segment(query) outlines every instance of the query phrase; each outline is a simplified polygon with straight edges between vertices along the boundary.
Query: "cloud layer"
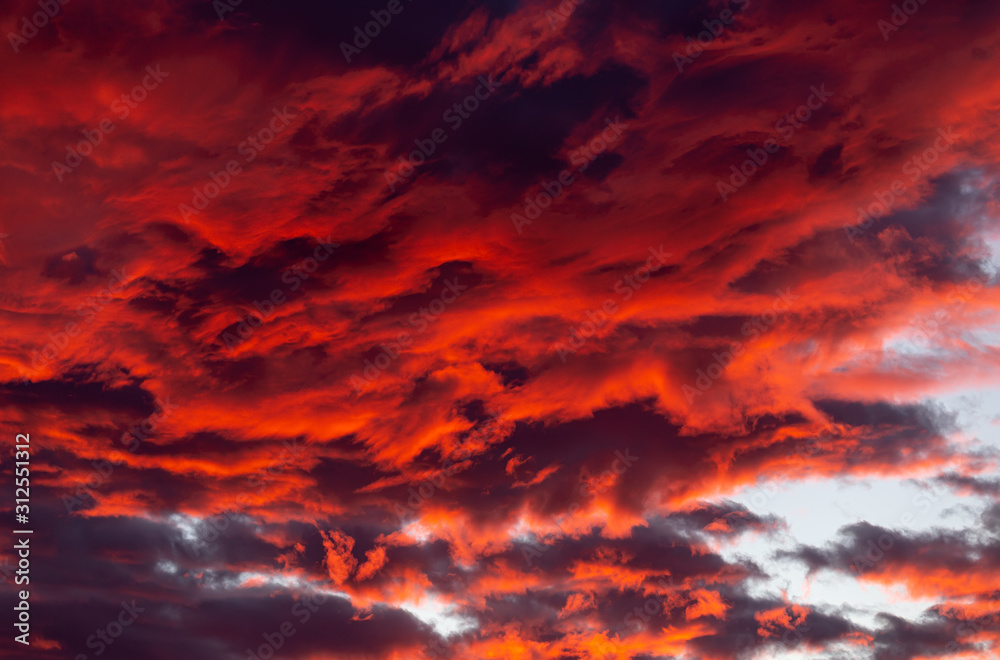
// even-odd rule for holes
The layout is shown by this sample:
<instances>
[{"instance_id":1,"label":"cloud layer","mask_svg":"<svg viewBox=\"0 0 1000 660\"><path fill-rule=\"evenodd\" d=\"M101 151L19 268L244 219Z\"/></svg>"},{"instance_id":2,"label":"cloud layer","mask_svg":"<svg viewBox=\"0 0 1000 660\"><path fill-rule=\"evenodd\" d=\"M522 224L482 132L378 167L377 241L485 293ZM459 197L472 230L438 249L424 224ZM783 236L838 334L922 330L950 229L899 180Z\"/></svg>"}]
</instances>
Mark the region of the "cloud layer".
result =
<instances>
[{"instance_id":1,"label":"cloud layer","mask_svg":"<svg viewBox=\"0 0 1000 660\"><path fill-rule=\"evenodd\" d=\"M998 6L983 0L902 4L754 2L393 2L355 7L157 0L152 3L69 2L35 28L36 3L4 2L0 24L9 43L0 68L0 218L0 404L5 435L32 434L32 658L288 659L597 658L989 658L1000 641L1000 550L996 446L968 431L941 398L997 385L997 107ZM916 504L895 528L860 519L825 540L798 538L767 503L736 499L745 488L767 484L838 484L870 480L913 483L974 516L977 526L957 530ZM931 605L916 618L887 605L872 617L774 588L784 563ZM10 548L2 552L4 611L16 601ZM739 551L750 539L772 546L764 560ZM26 652L8 636L0 644L10 658ZM124 607L136 620L112 636Z\"/></svg>"}]
</instances>

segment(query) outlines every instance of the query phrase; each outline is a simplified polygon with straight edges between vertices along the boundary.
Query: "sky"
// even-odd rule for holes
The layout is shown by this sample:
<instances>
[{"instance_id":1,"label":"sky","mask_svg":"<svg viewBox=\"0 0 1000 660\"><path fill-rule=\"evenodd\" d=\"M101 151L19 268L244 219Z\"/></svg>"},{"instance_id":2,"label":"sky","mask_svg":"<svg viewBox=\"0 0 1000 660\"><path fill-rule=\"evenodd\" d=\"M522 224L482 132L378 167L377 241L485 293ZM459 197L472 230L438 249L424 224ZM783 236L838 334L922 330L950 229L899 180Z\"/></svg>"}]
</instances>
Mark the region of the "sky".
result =
<instances>
[{"instance_id":1,"label":"sky","mask_svg":"<svg viewBox=\"0 0 1000 660\"><path fill-rule=\"evenodd\" d=\"M823 3L782 0L483 0L264 3L260 0L0 1L0 415L5 539L0 545L0 657L39 660L410 660L419 658L541 660L974 660L1000 654L1000 295L1000 128L1000 6L987 0ZM15 460L28 463L30 496L15 494Z\"/></svg>"}]
</instances>

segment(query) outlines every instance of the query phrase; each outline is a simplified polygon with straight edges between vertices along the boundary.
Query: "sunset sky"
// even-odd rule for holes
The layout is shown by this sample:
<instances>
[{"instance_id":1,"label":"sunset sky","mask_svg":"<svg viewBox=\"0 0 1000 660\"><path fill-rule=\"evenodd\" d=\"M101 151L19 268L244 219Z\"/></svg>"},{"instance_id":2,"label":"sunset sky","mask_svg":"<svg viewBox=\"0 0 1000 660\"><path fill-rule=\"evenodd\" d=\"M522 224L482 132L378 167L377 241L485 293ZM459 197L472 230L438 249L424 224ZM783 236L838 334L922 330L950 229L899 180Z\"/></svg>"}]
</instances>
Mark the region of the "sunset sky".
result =
<instances>
[{"instance_id":1,"label":"sunset sky","mask_svg":"<svg viewBox=\"0 0 1000 660\"><path fill-rule=\"evenodd\" d=\"M0 527L15 530L14 436L30 433L30 585L15 585L15 535L0 543L0 657L37 660L509 660L991 659L1000 655L1000 81L1000 5L989 0L798 2L791 0L390 0L276 3L260 0L0 0L0 422L5 443ZM14 641L15 604L30 590L30 647Z\"/></svg>"}]
</instances>

